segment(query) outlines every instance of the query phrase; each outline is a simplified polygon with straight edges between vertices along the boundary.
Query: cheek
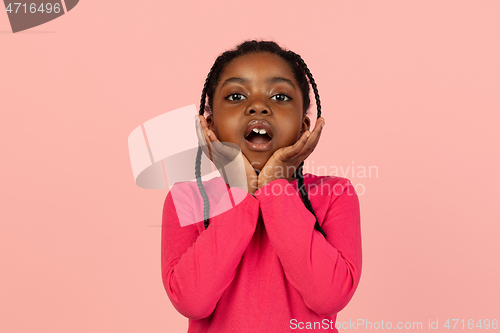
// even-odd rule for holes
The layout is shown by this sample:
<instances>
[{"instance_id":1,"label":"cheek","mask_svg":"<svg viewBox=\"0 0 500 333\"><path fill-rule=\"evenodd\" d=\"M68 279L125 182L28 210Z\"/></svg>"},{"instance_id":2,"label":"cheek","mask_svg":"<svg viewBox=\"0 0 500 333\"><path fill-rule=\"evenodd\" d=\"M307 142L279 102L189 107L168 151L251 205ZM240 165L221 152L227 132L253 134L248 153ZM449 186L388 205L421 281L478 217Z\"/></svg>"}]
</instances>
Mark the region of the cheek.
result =
<instances>
[{"instance_id":1,"label":"cheek","mask_svg":"<svg viewBox=\"0 0 500 333\"><path fill-rule=\"evenodd\" d=\"M233 119L229 117L224 117L222 116L216 120L214 124L214 131L219 140L232 141L239 135L237 124L239 124Z\"/></svg>"},{"instance_id":2,"label":"cheek","mask_svg":"<svg viewBox=\"0 0 500 333\"><path fill-rule=\"evenodd\" d=\"M300 138L302 133L301 134L302 126L301 119L294 119L294 121L289 123L289 132L288 130L289 135L286 136L288 137L291 144L291 145L295 144Z\"/></svg>"},{"instance_id":3,"label":"cheek","mask_svg":"<svg viewBox=\"0 0 500 333\"><path fill-rule=\"evenodd\" d=\"M284 134L280 135L279 136L279 142L280 140L282 145L289 146L295 144L300 137L300 131L297 130L296 126L292 126L294 127L289 127L286 129L284 128L282 133Z\"/></svg>"}]
</instances>

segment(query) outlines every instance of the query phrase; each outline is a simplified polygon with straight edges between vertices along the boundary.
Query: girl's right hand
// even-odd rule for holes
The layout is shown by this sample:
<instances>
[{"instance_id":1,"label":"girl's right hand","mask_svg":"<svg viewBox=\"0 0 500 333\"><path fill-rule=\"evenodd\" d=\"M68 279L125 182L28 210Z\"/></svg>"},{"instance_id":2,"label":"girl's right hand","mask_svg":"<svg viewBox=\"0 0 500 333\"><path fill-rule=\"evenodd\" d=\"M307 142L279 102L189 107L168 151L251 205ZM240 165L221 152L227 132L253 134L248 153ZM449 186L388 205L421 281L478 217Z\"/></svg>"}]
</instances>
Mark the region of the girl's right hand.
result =
<instances>
[{"instance_id":1,"label":"girl's right hand","mask_svg":"<svg viewBox=\"0 0 500 333\"><path fill-rule=\"evenodd\" d=\"M221 143L216 136L214 132L208 129L208 125L204 116L200 115L195 117L196 130L199 142L203 151L215 165L219 170L226 183L231 187L238 187L253 195L257 189L258 179L256 172L246 157L242 154L240 149L236 144L227 142Z\"/></svg>"}]
</instances>

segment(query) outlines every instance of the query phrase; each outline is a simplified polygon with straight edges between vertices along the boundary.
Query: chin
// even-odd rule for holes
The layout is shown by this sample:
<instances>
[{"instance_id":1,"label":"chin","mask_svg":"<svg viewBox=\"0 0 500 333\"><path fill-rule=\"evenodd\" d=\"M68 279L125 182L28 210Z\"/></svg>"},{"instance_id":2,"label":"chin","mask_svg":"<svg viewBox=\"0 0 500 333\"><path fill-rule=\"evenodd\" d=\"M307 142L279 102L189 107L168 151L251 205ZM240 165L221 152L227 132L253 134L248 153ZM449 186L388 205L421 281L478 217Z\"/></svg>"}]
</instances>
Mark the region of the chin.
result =
<instances>
[{"instance_id":1,"label":"chin","mask_svg":"<svg viewBox=\"0 0 500 333\"><path fill-rule=\"evenodd\" d=\"M249 158L247 157L252 167L257 170L261 171L262 169L269 159L269 157L265 158Z\"/></svg>"},{"instance_id":2,"label":"chin","mask_svg":"<svg viewBox=\"0 0 500 333\"><path fill-rule=\"evenodd\" d=\"M260 171L262 170L265 164L266 163L262 163L255 161L254 162L250 162L253 168Z\"/></svg>"},{"instance_id":3,"label":"chin","mask_svg":"<svg viewBox=\"0 0 500 333\"><path fill-rule=\"evenodd\" d=\"M242 147L242 152L248 160L252 167L260 171L265 166L268 161L273 155L276 150L272 148L268 150L264 151L254 151L249 149L244 146L239 146Z\"/></svg>"}]
</instances>

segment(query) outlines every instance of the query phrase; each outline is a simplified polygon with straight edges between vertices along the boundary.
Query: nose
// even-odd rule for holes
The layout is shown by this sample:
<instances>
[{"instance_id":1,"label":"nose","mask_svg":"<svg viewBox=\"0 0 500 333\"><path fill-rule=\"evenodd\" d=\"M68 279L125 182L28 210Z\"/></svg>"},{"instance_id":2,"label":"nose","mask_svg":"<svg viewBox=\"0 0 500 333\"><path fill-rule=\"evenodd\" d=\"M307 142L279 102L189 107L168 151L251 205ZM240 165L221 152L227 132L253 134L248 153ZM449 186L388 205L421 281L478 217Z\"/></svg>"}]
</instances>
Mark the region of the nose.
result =
<instances>
[{"instance_id":1,"label":"nose","mask_svg":"<svg viewBox=\"0 0 500 333\"><path fill-rule=\"evenodd\" d=\"M246 115L271 115L272 111L269 104L267 102L267 97L263 96L261 97L257 96L250 100L250 102L247 106L245 111Z\"/></svg>"}]
</instances>

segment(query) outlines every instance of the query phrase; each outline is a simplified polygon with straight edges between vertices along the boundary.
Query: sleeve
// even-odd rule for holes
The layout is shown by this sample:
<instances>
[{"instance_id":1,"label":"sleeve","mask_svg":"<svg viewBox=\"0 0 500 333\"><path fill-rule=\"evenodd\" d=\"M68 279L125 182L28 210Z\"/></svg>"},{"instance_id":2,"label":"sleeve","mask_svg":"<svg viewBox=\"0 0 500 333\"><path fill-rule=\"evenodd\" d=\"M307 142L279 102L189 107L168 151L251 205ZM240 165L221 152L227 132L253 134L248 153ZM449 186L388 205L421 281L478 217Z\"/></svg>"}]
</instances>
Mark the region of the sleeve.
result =
<instances>
[{"instance_id":1,"label":"sleeve","mask_svg":"<svg viewBox=\"0 0 500 333\"><path fill-rule=\"evenodd\" d=\"M297 190L287 181L283 179L277 179L256 191L256 197L259 201L264 223L271 243L281 263L288 280L300 293L307 307L321 315L330 316L339 312L346 306L351 299L359 283L362 263L359 201L354 188L349 181L341 185L334 187L334 193L328 193L322 197L328 207L326 213L320 212L324 215L323 224L317 210L315 210L327 238L314 229L315 219L312 213L305 207ZM272 191L264 188L273 185Z\"/></svg>"},{"instance_id":2,"label":"sleeve","mask_svg":"<svg viewBox=\"0 0 500 333\"><path fill-rule=\"evenodd\" d=\"M161 248L161 261L162 281L169 298L176 309L183 315L191 319L198 320L209 316L214 310L220 298L232 281L235 275L237 267L254 233L259 215L259 204L257 200L245 191L234 187L225 193L215 208L216 216L210 217L210 223L207 229L199 233L197 223L181 227L177 214L182 208L176 211L170 191L165 201L162 219ZM233 200L232 196L238 196L243 199L238 205L232 206ZM188 193L183 200L191 202ZM179 201L176 193L175 204ZM181 214L187 214L185 209Z\"/></svg>"}]
</instances>

